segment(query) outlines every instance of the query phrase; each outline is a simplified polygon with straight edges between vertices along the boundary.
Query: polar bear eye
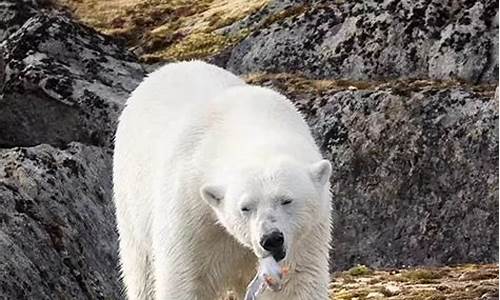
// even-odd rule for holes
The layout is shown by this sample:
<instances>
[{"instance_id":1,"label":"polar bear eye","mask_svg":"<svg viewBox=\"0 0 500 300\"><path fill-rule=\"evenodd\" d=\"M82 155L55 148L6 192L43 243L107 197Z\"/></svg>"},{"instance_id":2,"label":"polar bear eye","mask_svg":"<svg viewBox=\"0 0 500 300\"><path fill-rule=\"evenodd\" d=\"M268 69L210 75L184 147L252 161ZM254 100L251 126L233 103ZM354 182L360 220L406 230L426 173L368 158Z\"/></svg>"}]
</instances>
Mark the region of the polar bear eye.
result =
<instances>
[{"instance_id":1,"label":"polar bear eye","mask_svg":"<svg viewBox=\"0 0 500 300\"><path fill-rule=\"evenodd\" d=\"M292 199L284 199L281 201L281 205L283 205L283 206L291 204L293 201Z\"/></svg>"},{"instance_id":2,"label":"polar bear eye","mask_svg":"<svg viewBox=\"0 0 500 300\"><path fill-rule=\"evenodd\" d=\"M241 208L241 211L244 212L249 212L251 210L250 207L245 206Z\"/></svg>"}]
</instances>

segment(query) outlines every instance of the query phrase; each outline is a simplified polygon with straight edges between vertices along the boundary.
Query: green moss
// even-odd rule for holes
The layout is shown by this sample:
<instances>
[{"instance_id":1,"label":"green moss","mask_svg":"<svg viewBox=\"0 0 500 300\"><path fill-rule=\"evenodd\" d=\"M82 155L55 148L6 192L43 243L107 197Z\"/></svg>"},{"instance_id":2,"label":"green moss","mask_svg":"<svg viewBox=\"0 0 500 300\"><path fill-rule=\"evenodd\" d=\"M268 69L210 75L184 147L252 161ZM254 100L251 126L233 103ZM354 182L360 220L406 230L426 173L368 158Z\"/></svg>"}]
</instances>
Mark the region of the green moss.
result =
<instances>
[{"instance_id":1,"label":"green moss","mask_svg":"<svg viewBox=\"0 0 500 300\"><path fill-rule=\"evenodd\" d=\"M373 270L369 269L369 268L363 265L358 265L354 267L353 267L347 271L348 274L352 276L364 276L373 274Z\"/></svg>"},{"instance_id":2,"label":"green moss","mask_svg":"<svg viewBox=\"0 0 500 300\"><path fill-rule=\"evenodd\" d=\"M422 283L426 283L426 281L429 281L429 284L431 280L438 279L442 277L442 275L437 272L431 270L421 269L416 269L414 270L410 270L402 273L402 276L412 281L419 281Z\"/></svg>"}]
</instances>

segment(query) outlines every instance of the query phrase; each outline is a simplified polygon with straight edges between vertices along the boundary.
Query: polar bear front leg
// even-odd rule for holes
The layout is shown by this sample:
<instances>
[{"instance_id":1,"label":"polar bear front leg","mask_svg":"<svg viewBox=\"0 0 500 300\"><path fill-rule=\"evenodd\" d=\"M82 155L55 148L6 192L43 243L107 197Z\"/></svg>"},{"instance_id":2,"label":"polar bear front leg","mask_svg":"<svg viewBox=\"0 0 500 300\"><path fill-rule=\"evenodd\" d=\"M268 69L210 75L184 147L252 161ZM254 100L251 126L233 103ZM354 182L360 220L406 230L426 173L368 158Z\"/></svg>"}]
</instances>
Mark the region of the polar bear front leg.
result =
<instances>
[{"instance_id":1,"label":"polar bear front leg","mask_svg":"<svg viewBox=\"0 0 500 300\"><path fill-rule=\"evenodd\" d=\"M199 235L204 231L202 227L197 231L189 232L189 236L180 233L182 229L177 227L169 220L171 224L164 224L161 220L157 223L153 234L153 254L154 258L153 267L155 286L155 300L211 300L216 299L219 283L211 278L211 274L205 269L209 263L206 259L207 254L211 254L214 250L209 247L200 248L200 240ZM185 224L185 222L178 222L180 225Z\"/></svg>"},{"instance_id":2,"label":"polar bear front leg","mask_svg":"<svg viewBox=\"0 0 500 300\"><path fill-rule=\"evenodd\" d=\"M151 267L150 264L149 253L148 249L144 249L142 244L134 239L129 232L125 232L125 230L122 226L119 243L120 264L121 266L122 279L124 284L128 300L144 300L149 299L150 290L152 287L148 279L148 273Z\"/></svg>"},{"instance_id":3,"label":"polar bear front leg","mask_svg":"<svg viewBox=\"0 0 500 300\"><path fill-rule=\"evenodd\" d=\"M216 299L216 295L210 279L202 275L197 269L204 264L191 259L189 254L185 255L178 253L183 248L182 241L172 248L157 246L154 250L155 259L154 264L155 290L155 300L207 300Z\"/></svg>"}]
</instances>

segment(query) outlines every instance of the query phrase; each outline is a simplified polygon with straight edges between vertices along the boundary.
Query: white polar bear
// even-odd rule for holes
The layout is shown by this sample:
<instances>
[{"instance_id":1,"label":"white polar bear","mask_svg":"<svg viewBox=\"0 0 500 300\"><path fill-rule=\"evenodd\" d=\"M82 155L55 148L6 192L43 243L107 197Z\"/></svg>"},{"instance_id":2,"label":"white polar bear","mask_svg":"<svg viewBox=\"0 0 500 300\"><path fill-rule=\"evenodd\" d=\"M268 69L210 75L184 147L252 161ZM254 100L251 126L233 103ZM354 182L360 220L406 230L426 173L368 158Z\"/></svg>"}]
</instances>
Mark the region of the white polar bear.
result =
<instances>
[{"instance_id":1,"label":"white polar bear","mask_svg":"<svg viewBox=\"0 0 500 300\"><path fill-rule=\"evenodd\" d=\"M120 255L124 284L129 299L213 300L231 289L241 297L256 271L257 259L272 255L290 270L282 290L278 292L266 290L260 299L328 299L328 267L331 227L331 210L329 186L331 164L322 158L304 120L287 98L267 88L249 85L227 71L200 61L169 64L152 73L132 94L120 118L116 136L114 160L114 196L120 241Z\"/></svg>"}]
</instances>

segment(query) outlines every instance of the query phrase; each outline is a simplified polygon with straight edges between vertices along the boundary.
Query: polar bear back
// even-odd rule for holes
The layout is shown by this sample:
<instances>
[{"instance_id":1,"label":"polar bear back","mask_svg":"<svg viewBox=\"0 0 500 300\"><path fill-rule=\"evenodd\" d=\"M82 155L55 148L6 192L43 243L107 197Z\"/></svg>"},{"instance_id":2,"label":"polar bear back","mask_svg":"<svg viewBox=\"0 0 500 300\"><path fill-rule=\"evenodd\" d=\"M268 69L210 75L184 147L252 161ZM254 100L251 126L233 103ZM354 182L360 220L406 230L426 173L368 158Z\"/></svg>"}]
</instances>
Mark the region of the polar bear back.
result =
<instances>
[{"instance_id":1,"label":"polar bear back","mask_svg":"<svg viewBox=\"0 0 500 300\"><path fill-rule=\"evenodd\" d=\"M321 159L319 152L312 137L308 126L293 104L284 96L268 88L249 85L237 85L229 88L211 100L211 109L217 112L220 123L212 128L208 142L212 144L206 147L212 149L221 149L224 154L223 160L228 164L237 163L244 157L252 157L253 162L258 159L266 156L273 157L277 155L288 155L305 163L311 163ZM231 162L231 155L235 156Z\"/></svg>"},{"instance_id":2,"label":"polar bear back","mask_svg":"<svg viewBox=\"0 0 500 300\"><path fill-rule=\"evenodd\" d=\"M136 220L127 224L122 224L121 228L129 227L133 234L148 239L148 235L153 204L154 188L152 184L157 176L161 158L167 156L169 151L168 147L172 148L183 132L183 124L187 124L190 117L206 105L206 101L230 87L245 84L240 78L218 67L199 61L168 64L149 75L132 93L120 117L116 133L113 168L114 196L117 210L118 220Z\"/></svg>"}]
</instances>

